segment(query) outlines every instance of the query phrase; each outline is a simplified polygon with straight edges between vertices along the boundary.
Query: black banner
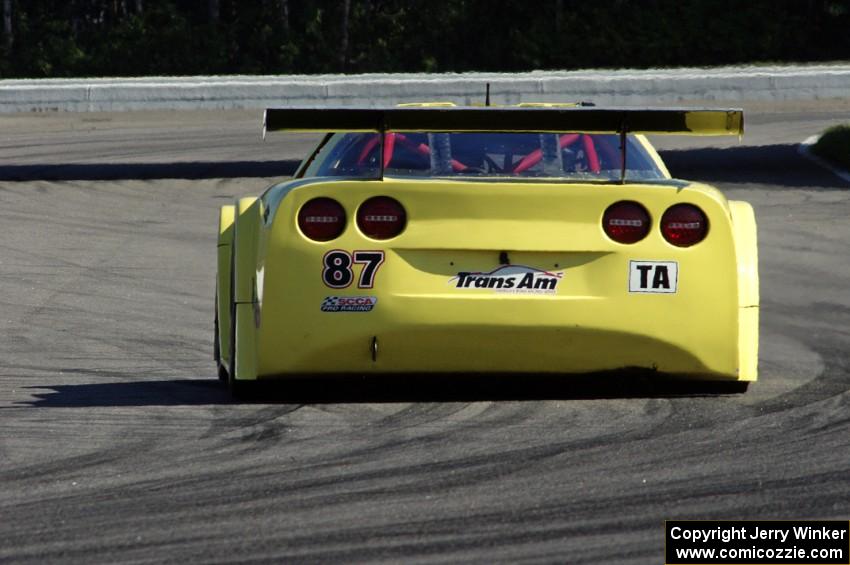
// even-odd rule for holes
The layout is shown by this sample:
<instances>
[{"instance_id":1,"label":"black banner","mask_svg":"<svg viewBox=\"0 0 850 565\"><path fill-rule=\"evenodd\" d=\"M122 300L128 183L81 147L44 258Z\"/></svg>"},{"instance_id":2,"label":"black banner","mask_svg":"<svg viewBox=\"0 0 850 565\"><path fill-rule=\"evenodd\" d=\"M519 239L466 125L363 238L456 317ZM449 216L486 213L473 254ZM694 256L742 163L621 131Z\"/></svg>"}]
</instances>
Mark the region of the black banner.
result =
<instances>
[{"instance_id":1,"label":"black banner","mask_svg":"<svg viewBox=\"0 0 850 565\"><path fill-rule=\"evenodd\" d=\"M665 564L670 565L709 565L713 564L762 565L784 564L791 565L850 565L850 521L819 521L805 520L783 521L713 521L677 520L665 522Z\"/></svg>"}]
</instances>

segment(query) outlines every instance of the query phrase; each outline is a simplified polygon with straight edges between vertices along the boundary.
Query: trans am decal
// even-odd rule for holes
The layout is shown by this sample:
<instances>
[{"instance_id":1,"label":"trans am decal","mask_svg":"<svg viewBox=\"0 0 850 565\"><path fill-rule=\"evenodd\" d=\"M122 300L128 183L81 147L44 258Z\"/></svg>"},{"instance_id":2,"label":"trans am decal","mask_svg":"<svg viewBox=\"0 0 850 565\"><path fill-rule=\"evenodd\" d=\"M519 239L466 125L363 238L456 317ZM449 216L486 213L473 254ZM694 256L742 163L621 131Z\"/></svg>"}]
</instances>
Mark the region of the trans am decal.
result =
<instances>
[{"instance_id":1,"label":"trans am decal","mask_svg":"<svg viewBox=\"0 0 850 565\"><path fill-rule=\"evenodd\" d=\"M558 286L563 277L563 272L552 272L520 265L504 265L490 272L460 272L448 281L457 289L486 289L501 293L555 294Z\"/></svg>"},{"instance_id":2,"label":"trans am decal","mask_svg":"<svg viewBox=\"0 0 850 565\"><path fill-rule=\"evenodd\" d=\"M674 261L630 261L629 274L629 293L661 293L672 294L677 292L678 272L678 264Z\"/></svg>"},{"instance_id":3,"label":"trans am decal","mask_svg":"<svg viewBox=\"0 0 850 565\"><path fill-rule=\"evenodd\" d=\"M371 312L377 303L377 297L373 296L329 296L324 299L321 305L321 312Z\"/></svg>"}]
</instances>

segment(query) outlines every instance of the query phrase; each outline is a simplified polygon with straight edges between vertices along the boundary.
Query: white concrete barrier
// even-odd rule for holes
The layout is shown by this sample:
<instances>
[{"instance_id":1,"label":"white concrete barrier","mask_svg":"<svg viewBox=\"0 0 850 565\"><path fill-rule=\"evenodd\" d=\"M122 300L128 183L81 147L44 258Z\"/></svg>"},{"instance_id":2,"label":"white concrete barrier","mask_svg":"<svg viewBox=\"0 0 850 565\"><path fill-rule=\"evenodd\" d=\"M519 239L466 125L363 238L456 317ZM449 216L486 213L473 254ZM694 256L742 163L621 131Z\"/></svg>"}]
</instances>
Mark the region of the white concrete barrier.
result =
<instances>
[{"instance_id":1,"label":"white concrete barrier","mask_svg":"<svg viewBox=\"0 0 850 565\"><path fill-rule=\"evenodd\" d=\"M798 65L634 70L536 71L526 73L390 74L288 76L238 76L14 80L0 80L0 112L87 111L121 111L159 109L250 109L287 105L344 105L378 106L401 102L446 100L460 103L483 102L486 83L490 83L492 103L501 104L534 101L592 101L601 105L667 105L673 103L703 101L711 104L762 101L780 101L850 98L850 65Z\"/></svg>"}]
</instances>

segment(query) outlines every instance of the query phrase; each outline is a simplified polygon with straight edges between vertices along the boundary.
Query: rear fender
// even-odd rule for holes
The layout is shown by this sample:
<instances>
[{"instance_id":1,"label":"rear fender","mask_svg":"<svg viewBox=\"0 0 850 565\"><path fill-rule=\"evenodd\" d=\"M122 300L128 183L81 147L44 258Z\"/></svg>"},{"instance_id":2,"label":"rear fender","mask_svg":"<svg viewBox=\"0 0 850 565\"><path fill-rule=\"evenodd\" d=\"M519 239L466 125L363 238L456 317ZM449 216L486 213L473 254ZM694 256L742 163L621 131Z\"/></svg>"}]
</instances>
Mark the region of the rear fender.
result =
<instances>
[{"instance_id":1,"label":"rear fender","mask_svg":"<svg viewBox=\"0 0 850 565\"><path fill-rule=\"evenodd\" d=\"M239 380L256 380L256 359L257 355L256 332L259 319L259 313L257 301L256 275L258 232L260 227L262 202L254 197L246 197L238 200L235 207L236 213L233 232L232 253L232 323L231 327L234 334L230 341L234 344L231 364L232 378Z\"/></svg>"},{"instance_id":2,"label":"rear fender","mask_svg":"<svg viewBox=\"0 0 850 565\"><path fill-rule=\"evenodd\" d=\"M231 317L231 256L233 237L233 227L235 215L235 205L227 205L221 207L219 218L219 225L217 249L216 312L218 323L218 332L216 336L218 343L219 361L224 365L229 367L231 358L230 345Z\"/></svg>"},{"instance_id":3,"label":"rear fender","mask_svg":"<svg viewBox=\"0 0 850 565\"><path fill-rule=\"evenodd\" d=\"M739 333L739 379L745 381L755 381L757 377L759 331L759 291L757 229L753 209L749 203L738 201L729 201L734 236L738 275Z\"/></svg>"}]
</instances>

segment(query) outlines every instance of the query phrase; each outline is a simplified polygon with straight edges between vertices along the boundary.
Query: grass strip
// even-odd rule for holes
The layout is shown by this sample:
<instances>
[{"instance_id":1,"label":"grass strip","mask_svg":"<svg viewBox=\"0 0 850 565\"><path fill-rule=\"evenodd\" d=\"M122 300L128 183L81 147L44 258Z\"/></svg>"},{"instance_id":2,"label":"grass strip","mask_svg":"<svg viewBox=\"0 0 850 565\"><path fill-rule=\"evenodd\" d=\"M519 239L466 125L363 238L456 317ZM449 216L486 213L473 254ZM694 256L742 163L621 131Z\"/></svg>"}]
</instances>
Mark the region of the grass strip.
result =
<instances>
[{"instance_id":1,"label":"grass strip","mask_svg":"<svg viewBox=\"0 0 850 565\"><path fill-rule=\"evenodd\" d=\"M811 151L816 155L845 170L850 170L850 124L841 124L829 128L822 134L817 142L811 147Z\"/></svg>"}]
</instances>

